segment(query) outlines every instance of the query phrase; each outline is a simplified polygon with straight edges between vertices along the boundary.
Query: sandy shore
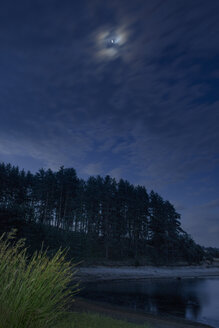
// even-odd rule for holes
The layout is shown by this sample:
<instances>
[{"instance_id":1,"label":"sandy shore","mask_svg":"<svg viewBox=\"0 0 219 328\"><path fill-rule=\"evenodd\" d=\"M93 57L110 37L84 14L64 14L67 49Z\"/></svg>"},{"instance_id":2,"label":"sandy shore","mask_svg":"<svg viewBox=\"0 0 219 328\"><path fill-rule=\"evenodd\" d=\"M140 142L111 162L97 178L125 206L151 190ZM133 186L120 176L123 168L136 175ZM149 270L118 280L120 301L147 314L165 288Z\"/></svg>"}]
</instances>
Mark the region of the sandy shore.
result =
<instances>
[{"instance_id":1,"label":"sandy shore","mask_svg":"<svg viewBox=\"0 0 219 328\"><path fill-rule=\"evenodd\" d=\"M176 279L185 278L191 278L214 277L219 277L219 267L189 266L191 267L152 267L148 266L142 267L109 267L98 266L94 267L80 267L77 273L77 278L82 281L86 282L97 281L109 280L132 279L163 278L178 278Z\"/></svg>"}]
</instances>

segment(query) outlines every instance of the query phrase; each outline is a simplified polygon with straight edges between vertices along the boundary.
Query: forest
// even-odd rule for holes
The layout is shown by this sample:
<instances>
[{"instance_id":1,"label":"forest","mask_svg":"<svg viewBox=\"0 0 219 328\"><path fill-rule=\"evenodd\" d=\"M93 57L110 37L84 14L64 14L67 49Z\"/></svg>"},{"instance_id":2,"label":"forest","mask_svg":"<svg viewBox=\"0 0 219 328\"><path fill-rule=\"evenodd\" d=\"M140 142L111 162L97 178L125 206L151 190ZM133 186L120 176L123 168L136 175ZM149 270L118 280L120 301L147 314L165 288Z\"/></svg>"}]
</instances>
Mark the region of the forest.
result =
<instances>
[{"instance_id":1,"label":"forest","mask_svg":"<svg viewBox=\"0 0 219 328\"><path fill-rule=\"evenodd\" d=\"M157 193L153 191L148 192L144 186L135 186L122 178L118 181L108 175L104 177L98 176L92 176L85 180L78 178L75 168L66 168L62 167L57 171L40 169L37 173L26 172L10 164L0 163L0 232L7 231L13 228L17 229L18 236L26 238L30 251L40 248L42 243L51 250L56 250L61 246L69 249L69 254L75 258L92 262L99 259L119 261L124 260L131 260L136 266L142 264L154 264L158 265L185 262L190 264L202 262L207 256L206 250L195 242L181 227L180 215L169 201L164 199Z\"/></svg>"}]
</instances>

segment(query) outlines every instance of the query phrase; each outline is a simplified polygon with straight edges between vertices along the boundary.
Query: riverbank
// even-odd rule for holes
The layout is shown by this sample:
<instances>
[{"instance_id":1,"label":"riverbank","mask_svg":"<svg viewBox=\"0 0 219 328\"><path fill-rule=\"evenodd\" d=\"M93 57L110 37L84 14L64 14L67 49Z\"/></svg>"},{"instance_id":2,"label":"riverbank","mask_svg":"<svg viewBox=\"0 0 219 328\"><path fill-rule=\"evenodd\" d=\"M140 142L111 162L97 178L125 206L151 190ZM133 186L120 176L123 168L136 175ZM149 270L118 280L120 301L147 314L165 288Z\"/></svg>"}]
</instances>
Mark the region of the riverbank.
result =
<instances>
[{"instance_id":1,"label":"riverbank","mask_svg":"<svg viewBox=\"0 0 219 328\"><path fill-rule=\"evenodd\" d=\"M130 309L126 309L116 306L108 304L103 304L99 302L89 301L82 298L76 298L75 302L73 306L73 311L83 313L83 312L88 313L96 313L126 322L138 324L140 325L145 324L152 328L208 328L212 328L211 326L182 319L173 318L160 316L141 312L142 311L135 311Z\"/></svg>"},{"instance_id":2,"label":"riverbank","mask_svg":"<svg viewBox=\"0 0 219 328\"><path fill-rule=\"evenodd\" d=\"M93 267L79 267L76 277L79 280L83 282L101 281L110 280L139 279L147 279L174 278L179 279L188 278L217 277L219 276L219 267L194 266L180 267L155 267L149 266L137 267L113 267L95 266Z\"/></svg>"}]
</instances>

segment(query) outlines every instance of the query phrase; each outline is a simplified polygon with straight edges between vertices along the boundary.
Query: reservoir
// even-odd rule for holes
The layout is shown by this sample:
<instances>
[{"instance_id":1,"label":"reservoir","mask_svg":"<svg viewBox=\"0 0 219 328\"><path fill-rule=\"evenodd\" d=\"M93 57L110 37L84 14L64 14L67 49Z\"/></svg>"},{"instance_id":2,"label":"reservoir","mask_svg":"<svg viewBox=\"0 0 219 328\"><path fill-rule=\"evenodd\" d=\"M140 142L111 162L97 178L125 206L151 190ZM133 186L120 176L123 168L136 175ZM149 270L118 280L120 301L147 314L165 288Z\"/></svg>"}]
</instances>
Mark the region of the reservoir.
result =
<instances>
[{"instance_id":1,"label":"reservoir","mask_svg":"<svg viewBox=\"0 0 219 328\"><path fill-rule=\"evenodd\" d=\"M200 279L196 278L182 279L156 279L134 280L118 280L101 282L89 283L84 285L80 295L88 299L98 301L105 302L123 307L161 315L179 317L208 324L214 327L219 328L219 277L215 278L204 278Z\"/></svg>"}]
</instances>

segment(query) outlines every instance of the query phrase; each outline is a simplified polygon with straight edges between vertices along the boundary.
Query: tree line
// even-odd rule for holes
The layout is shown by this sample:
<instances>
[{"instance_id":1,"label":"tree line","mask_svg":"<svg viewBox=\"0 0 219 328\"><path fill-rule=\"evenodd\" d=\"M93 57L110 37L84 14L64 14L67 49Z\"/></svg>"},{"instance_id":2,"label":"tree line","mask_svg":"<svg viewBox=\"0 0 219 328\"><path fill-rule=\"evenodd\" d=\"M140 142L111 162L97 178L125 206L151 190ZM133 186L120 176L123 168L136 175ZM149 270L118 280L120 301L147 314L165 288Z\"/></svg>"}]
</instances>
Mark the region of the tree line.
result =
<instances>
[{"instance_id":1,"label":"tree line","mask_svg":"<svg viewBox=\"0 0 219 328\"><path fill-rule=\"evenodd\" d=\"M205 254L204 249L195 243L192 238L181 228L180 215L169 201L165 200L157 193L152 190L149 194L144 186L135 186L122 178L118 181L108 175L106 177L92 176L85 180L78 178L75 169L62 167L57 171L40 169L37 173L26 172L10 164L0 163L0 224L2 231L6 226L11 226L10 222L16 222L16 227L21 230L23 226L29 226L25 233L27 238L31 235L31 230L34 226L39 240L44 239L49 240L48 245L55 243L58 238L77 255L82 258L102 258L115 260L134 259L136 265L144 259L147 263L155 264L174 263L180 261L186 261L190 263L201 262Z\"/></svg>"}]
</instances>

